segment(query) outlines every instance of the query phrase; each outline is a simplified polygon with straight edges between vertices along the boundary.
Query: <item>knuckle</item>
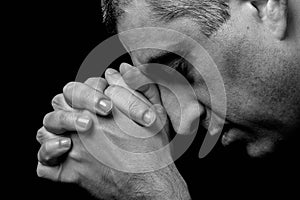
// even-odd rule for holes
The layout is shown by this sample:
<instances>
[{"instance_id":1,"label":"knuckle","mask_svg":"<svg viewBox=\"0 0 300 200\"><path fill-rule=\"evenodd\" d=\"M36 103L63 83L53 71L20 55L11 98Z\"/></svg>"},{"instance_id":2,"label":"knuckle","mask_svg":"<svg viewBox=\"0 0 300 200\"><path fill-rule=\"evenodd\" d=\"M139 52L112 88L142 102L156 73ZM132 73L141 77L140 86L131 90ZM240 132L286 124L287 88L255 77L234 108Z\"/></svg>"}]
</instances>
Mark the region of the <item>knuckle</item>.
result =
<instances>
[{"instance_id":1,"label":"knuckle","mask_svg":"<svg viewBox=\"0 0 300 200\"><path fill-rule=\"evenodd\" d=\"M111 93L110 89L111 91L110 87L110 86L104 90L104 95L105 95L111 99L112 99L111 97Z\"/></svg>"},{"instance_id":2,"label":"knuckle","mask_svg":"<svg viewBox=\"0 0 300 200\"><path fill-rule=\"evenodd\" d=\"M73 112L66 112L62 111L59 116L59 123L61 127L67 129L71 129L75 127L75 123L76 117L78 114Z\"/></svg>"},{"instance_id":3,"label":"knuckle","mask_svg":"<svg viewBox=\"0 0 300 200\"><path fill-rule=\"evenodd\" d=\"M77 105L78 103L79 102L83 100L81 99L84 99L86 90L85 92L83 85L85 85L82 83L76 82L72 82L65 86L64 91L64 95L65 99L73 105ZM71 86L68 86L69 85Z\"/></svg>"},{"instance_id":4,"label":"knuckle","mask_svg":"<svg viewBox=\"0 0 300 200\"><path fill-rule=\"evenodd\" d=\"M43 125L46 126L47 126L50 120L51 120L54 113L55 112L51 112L49 113L48 113L44 116L43 121Z\"/></svg>"},{"instance_id":5,"label":"knuckle","mask_svg":"<svg viewBox=\"0 0 300 200\"><path fill-rule=\"evenodd\" d=\"M142 103L136 98L131 98L129 99L129 103L128 110L129 108L129 113L134 116L138 116L140 114L144 112L143 106L141 105Z\"/></svg>"},{"instance_id":6,"label":"knuckle","mask_svg":"<svg viewBox=\"0 0 300 200\"><path fill-rule=\"evenodd\" d=\"M40 163L37 167L36 172L37 176L41 178L45 177L44 176L44 174L41 166Z\"/></svg>"},{"instance_id":7,"label":"knuckle","mask_svg":"<svg viewBox=\"0 0 300 200\"><path fill-rule=\"evenodd\" d=\"M68 118L66 112L62 111L58 111L57 113L59 122L62 124L65 124Z\"/></svg>"},{"instance_id":8,"label":"knuckle","mask_svg":"<svg viewBox=\"0 0 300 200\"><path fill-rule=\"evenodd\" d=\"M59 94L57 95L51 100L51 104L52 106L59 105L62 103L64 96L63 98L63 94Z\"/></svg>"},{"instance_id":9,"label":"knuckle","mask_svg":"<svg viewBox=\"0 0 300 200\"><path fill-rule=\"evenodd\" d=\"M116 94L117 94L117 90L118 86L112 85L109 86L109 88L108 86L104 92L104 94L112 99L113 99Z\"/></svg>"},{"instance_id":10,"label":"knuckle","mask_svg":"<svg viewBox=\"0 0 300 200\"><path fill-rule=\"evenodd\" d=\"M61 178L63 182L70 183L78 183L80 178L79 173L74 169L70 172L68 173L70 174L63 175Z\"/></svg>"},{"instance_id":11,"label":"knuckle","mask_svg":"<svg viewBox=\"0 0 300 200\"><path fill-rule=\"evenodd\" d=\"M103 91L103 89L107 87L108 83L107 82L104 78L99 78L97 83L96 84L96 88L94 88L99 90L100 89L102 93Z\"/></svg>"},{"instance_id":12,"label":"knuckle","mask_svg":"<svg viewBox=\"0 0 300 200\"><path fill-rule=\"evenodd\" d=\"M39 151L37 155L38 159L41 163L47 162L51 159L51 155L50 157L49 153L45 147L46 144L43 144Z\"/></svg>"},{"instance_id":13,"label":"knuckle","mask_svg":"<svg viewBox=\"0 0 300 200\"><path fill-rule=\"evenodd\" d=\"M99 83L103 84L107 84L107 83L106 79L105 79L101 77L99 78L98 79Z\"/></svg>"},{"instance_id":14,"label":"knuckle","mask_svg":"<svg viewBox=\"0 0 300 200\"><path fill-rule=\"evenodd\" d=\"M68 93L73 90L73 88L75 84L75 82L70 82L68 83L64 86L63 91L64 94Z\"/></svg>"},{"instance_id":15,"label":"knuckle","mask_svg":"<svg viewBox=\"0 0 300 200\"><path fill-rule=\"evenodd\" d=\"M80 101L85 101L88 96L89 96L89 92L88 87L85 88L81 86L78 86L76 92L76 98L77 96Z\"/></svg>"},{"instance_id":16,"label":"knuckle","mask_svg":"<svg viewBox=\"0 0 300 200\"><path fill-rule=\"evenodd\" d=\"M41 148L38 153L37 156L38 161L41 163L46 163L47 162L46 157L43 152L42 148Z\"/></svg>"},{"instance_id":17,"label":"knuckle","mask_svg":"<svg viewBox=\"0 0 300 200\"><path fill-rule=\"evenodd\" d=\"M99 78L93 77L89 78L84 82L87 83L93 83L97 81L98 81Z\"/></svg>"},{"instance_id":18,"label":"knuckle","mask_svg":"<svg viewBox=\"0 0 300 200\"><path fill-rule=\"evenodd\" d=\"M55 95L51 101L52 105L54 103L59 103L61 98L63 98L63 94L59 93L61 94L57 94L56 97Z\"/></svg>"},{"instance_id":19,"label":"knuckle","mask_svg":"<svg viewBox=\"0 0 300 200\"><path fill-rule=\"evenodd\" d=\"M36 138L36 140L39 142L43 142L44 138L44 129L46 128L43 127L41 128L37 131Z\"/></svg>"},{"instance_id":20,"label":"knuckle","mask_svg":"<svg viewBox=\"0 0 300 200\"><path fill-rule=\"evenodd\" d=\"M85 82L85 84L89 85L91 87L102 86L107 84L107 82L104 78L98 77L94 77L87 79Z\"/></svg>"},{"instance_id":21,"label":"knuckle","mask_svg":"<svg viewBox=\"0 0 300 200\"><path fill-rule=\"evenodd\" d=\"M42 159L43 162L48 163L51 161L51 156L48 154L47 154L43 156Z\"/></svg>"},{"instance_id":22,"label":"knuckle","mask_svg":"<svg viewBox=\"0 0 300 200\"><path fill-rule=\"evenodd\" d=\"M96 90L94 90L90 88L87 86L82 85L78 85L78 86L75 92L74 91L74 96L73 100L76 105L81 105L79 106L85 107L90 104L91 101L93 101L93 98L97 95Z\"/></svg>"},{"instance_id":23,"label":"knuckle","mask_svg":"<svg viewBox=\"0 0 300 200\"><path fill-rule=\"evenodd\" d=\"M80 161L82 159L82 155L79 151L74 150L70 151L69 156L69 157L75 160Z\"/></svg>"},{"instance_id":24,"label":"knuckle","mask_svg":"<svg viewBox=\"0 0 300 200\"><path fill-rule=\"evenodd\" d=\"M38 161L43 164L48 166L52 166L55 165L56 159L54 155L53 154L52 156L53 152L49 151L43 146L45 146L44 144L38 153Z\"/></svg>"}]
</instances>

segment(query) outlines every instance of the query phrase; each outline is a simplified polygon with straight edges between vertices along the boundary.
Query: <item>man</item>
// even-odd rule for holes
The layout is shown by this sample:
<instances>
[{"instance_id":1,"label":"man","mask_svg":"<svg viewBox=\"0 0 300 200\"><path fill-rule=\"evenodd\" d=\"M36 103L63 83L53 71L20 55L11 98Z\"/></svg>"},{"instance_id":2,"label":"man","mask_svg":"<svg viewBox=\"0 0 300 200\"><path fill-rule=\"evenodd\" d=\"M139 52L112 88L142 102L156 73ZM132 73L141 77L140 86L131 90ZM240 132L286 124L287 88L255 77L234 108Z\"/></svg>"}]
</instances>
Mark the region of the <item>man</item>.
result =
<instances>
[{"instance_id":1,"label":"man","mask_svg":"<svg viewBox=\"0 0 300 200\"><path fill-rule=\"evenodd\" d=\"M227 145L236 141L243 141L250 156L259 157L272 152L281 141L291 138L299 126L300 57L299 44L300 28L296 26L300 21L299 13L300 3L296 0L233 0L223 1L189 0L177 1L157 0L124 1L104 1L106 22L118 32L144 27L160 27L175 30L189 36L204 46L216 64L223 78L227 100L227 116L218 116L226 119L229 129L222 137L223 144ZM176 131L188 130L196 118L203 118L204 113L212 112L218 114L218 110L210 110L211 107L207 88L213 87L214 82L204 82L192 67L184 66L188 73L184 74L192 84L197 99L190 98L185 108L190 114L184 120L182 129L178 127L178 113L171 93L159 85L159 92L155 85L139 90L147 98L147 102L135 99L133 106L124 105L124 99L129 98L130 92L126 85L120 84L121 76L128 86L133 75L147 79L138 69L132 69L127 65L121 65L120 73L110 70L106 72L106 81L101 79L90 79L84 84L69 84L64 89L64 95L57 96L54 100L58 106L54 106L56 110L45 117L44 126L38 133L38 140L43 144L39 153L39 165L37 170L39 175L47 178L69 182L77 182L101 198L131 199L138 198L161 199L189 199L187 188L176 167L172 164L158 171L140 174L128 174L110 169L98 163L84 148L76 134L71 135L73 145L66 160L62 162L58 158L71 148L71 139L56 136L66 130L86 132L97 119L87 111L79 112L75 109L94 111L94 96L88 94L95 93L94 88L101 92L96 94L97 100L110 98L115 106L127 113L128 117L144 127L151 126L158 117L159 111L152 108L150 104L162 104L169 116L172 125ZM139 43L151 44L160 42L171 52L184 51L184 55L194 55L193 48L184 48L186 40L174 40L173 35L165 35L161 31L127 35L120 40L130 52ZM143 49L131 52L131 58L136 67L154 60L171 65L179 59L173 56L166 63L163 57L163 52ZM165 142L165 132L161 131L160 137L145 142L143 152L148 148L160 148ZM109 101L102 101L96 113L101 116L107 115L111 109ZM108 163L110 156L129 168L139 167L125 162L120 155L112 153L107 156ZM111 133L118 132L114 125L104 127L113 122L103 121L101 129ZM125 140L118 142L125 147L132 147L132 140ZM151 114L143 115L148 109ZM146 163L156 163L150 159ZM128 73L130 78L123 76ZM200 105L200 110L194 108ZM106 146L100 150L106 151ZM182 91L183 97L186 91ZM75 120L78 124L75 128Z\"/></svg>"}]
</instances>

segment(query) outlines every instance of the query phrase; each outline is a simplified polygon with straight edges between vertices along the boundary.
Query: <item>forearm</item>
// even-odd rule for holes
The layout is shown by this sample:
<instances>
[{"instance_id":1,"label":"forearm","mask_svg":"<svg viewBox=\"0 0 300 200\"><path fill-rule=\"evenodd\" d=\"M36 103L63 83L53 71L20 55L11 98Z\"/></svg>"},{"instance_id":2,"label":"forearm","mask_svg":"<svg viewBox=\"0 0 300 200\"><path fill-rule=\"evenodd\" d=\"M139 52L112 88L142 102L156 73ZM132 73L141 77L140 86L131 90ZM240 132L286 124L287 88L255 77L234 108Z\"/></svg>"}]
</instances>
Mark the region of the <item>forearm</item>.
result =
<instances>
[{"instance_id":1,"label":"forearm","mask_svg":"<svg viewBox=\"0 0 300 200\"><path fill-rule=\"evenodd\" d=\"M187 185L174 164L172 164L167 167L153 172L140 174L136 174L120 172L115 170L108 170L99 174L94 176L93 179L87 179L86 177L82 177L80 183L81 186L86 189L94 196L98 199L113 200L191 200L188 190Z\"/></svg>"},{"instance_id":2,"label":"forearm","mask_svg":"<svg viewBox=\"0 0 300 200\"><path fill-rule=\"evenodd\" d=\"M184 180L178 171L174 164L173 164L165 168L154 172L141 175L132 176L130 182L131 187L132 185L130 198L127 197L123 199L132 199L137 200L141 199L150 200L191 200L188 190L187 186ZM120 199L123 200L122 196Z\"/></svg>"}]
</instances>

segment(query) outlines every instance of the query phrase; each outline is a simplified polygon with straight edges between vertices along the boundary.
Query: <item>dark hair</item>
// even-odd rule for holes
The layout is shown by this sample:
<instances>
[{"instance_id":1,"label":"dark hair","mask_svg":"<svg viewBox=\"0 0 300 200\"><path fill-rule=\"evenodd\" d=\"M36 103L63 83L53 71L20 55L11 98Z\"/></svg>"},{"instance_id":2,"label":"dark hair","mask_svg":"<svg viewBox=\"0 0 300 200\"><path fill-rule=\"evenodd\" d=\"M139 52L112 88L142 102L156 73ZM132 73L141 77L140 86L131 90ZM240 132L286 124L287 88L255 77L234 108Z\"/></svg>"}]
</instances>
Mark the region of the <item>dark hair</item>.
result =
<instances>
[{"instance_id":1,"label":"dark hair","mask_svg":"<svg viewBox=\"0 0 300 200\"><path fill-rule=\"evenodd\" d=\"M181 17L189 17L200 25L200 29L202 33L209 37L212 34L229 19L230 15L229 11L228 0L145 0L149 5L153 14L153 17L163 21L167 23L174 19ZM116 27L117 23L117 19L122 16L123 12L122 8L130 4L132 0L102 0L102 4L103 20L108 30L111 34L115 34L117 32Z\"/></svg>"}]
</instances>

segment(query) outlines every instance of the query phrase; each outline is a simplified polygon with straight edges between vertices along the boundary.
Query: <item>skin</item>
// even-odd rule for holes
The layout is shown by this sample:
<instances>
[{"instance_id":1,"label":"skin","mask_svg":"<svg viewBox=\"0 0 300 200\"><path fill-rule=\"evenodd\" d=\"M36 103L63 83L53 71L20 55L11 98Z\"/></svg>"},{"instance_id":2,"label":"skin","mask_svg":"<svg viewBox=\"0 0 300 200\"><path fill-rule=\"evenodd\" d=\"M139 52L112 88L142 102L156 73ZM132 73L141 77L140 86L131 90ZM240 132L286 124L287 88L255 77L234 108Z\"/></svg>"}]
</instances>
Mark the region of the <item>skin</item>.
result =
<instances>
[{"instance_id":1,"label":"skin","mask_svg":"<svg viewBox=\"0 0 300 200\"><path fill-rule=\"evenodd\" d=\"M276 1L256 1L260 4L258 9L252 5L250 1L236 1L230 1L231 18L222 28L208 39L200 34L201 27L197 26L190 18L179 18L167 24L158 22L151 18L151 12L144 1L139 1L126 8L124 17L119 20L118 28L119 32L142 27L162 27L178 31L191 37L204 47L217 65L223 79L227 98L227 116L222 116L230 124L231 130L223 139L225 145L237 140L244 140L247 144L248 153L252 156L261 156L273 151L277 142L291 136L297 127L300 109L299 98L300 86L299 82L300 74L299 27L296 26L299 16L296 11L300 4L299 1L289 1L289 6L287 10L277 5ZM184 40L174 40L171 33L167 35L160 31L144 31L138 31L136 34L132 33L120 38L126 48L130 50L142 44L146 46L151 44L156 43L173 52L182 51L187 56L194 55L193 48L183 48L190 45ZM196 92L199 103L204 105L205 109L210 108L209 95L206 87L213 87L214 82L204 82L197 73L193 78L193 87ZM160 53L159 51L152 51L143 49L130 54L136 67L146 63L150 58ZM160 88L164 106L169 105L166 108L174 125L179 116L170 110L177 110L176 105L171 105L167 102L172 95L167 91ZM286 12L295 18L287 23ZM202 65L194 59L196 68ZM200 117L191 113L190 117ZM207 80L213 80L213 74ZM212 111L218 114L218 109ZM192 67L189 72L194 72ZM269 14L273 10L275 10L273 14ZM181 95L185 95L184 90Z\"/></svg>"},{"instance_id":2,"label":"skin","mask_svg":"<svg viewBox=\"0 0 300 200\"><path fill-rule=\"evenodd\" d=\"M140 159L125 155L118 151L114 151L110 142L97 138L97 136L105 134L109 139L120 147L130 152L147 152L162 148L167 142L168 124L160 124L160 120L166 119L164 111L158 106L160 101L157 88L151 85L143 90L144 98L137 94L133 96L126 82L133 77L137 77L141 80L148 79L138 71L127 65L121 65L120 70L123 76L115 70L110 69L106 71L106 79L96 78L89 79L84 83L70 83L65 86L62 94L55 96L52 102L54 111L46 115L43 122L44 126L38 131L37 140L42 144L38 154L38 162L37 172L38 176L56 181L76 183L85 188L99 199L190 199L186 184L172 161L171 155L168 149L161 156L149 157L144 156ZM138 123L147 126L142 120L139 114L141 110L148 110L153 103L156 103L155 110L155 121L151 125L163 128L153 138L137 139L128 136L118 125L120 119L129 116ZM106 111L94 108L99 99L110 99L114 103L114 107L123 112L118 119L106 118L111 112L111 107ZM91 147L96 147L101 156L100 160L88 151L77 134L82 134ZM136 168L147 169L146 173L137 173ZM162 166L163 161L171 160L171 164ZM91 112L99 114L97 116Z\"/></svg>"},{"instance_id":3,"label":"skin","mask_svg":"<svg viewBox=\"0 0 300 200\"><path fill-rule=\"evenodd\" d=\"M218 116L225 119L230 125L230 131L223 136L222 142L226 145L238 140L244 140L250 156L261 156L273 151L275 144L286 138L292 137L299 122L299 95L300 86L298 82L300 77L299 58L299 42L300 28L295 25L300 23L300 17L297 12L300 8L300 3L296 0L290 0L288 10L280 6L279 1L272 0L266 1L255 1L258 5L254 6L250 1L230 0L231 19L217 32L208 39L201 35L200 27L187 18L181 18L167 24L153 20L151 14L144 1L134 1L130 6L126 7L126 14L118 23L118 32L140 27L154 26L172 29L183 33L191 37L202 45L214 60L223 78L227 99L227 116ZM127 101L129 105L121 100L131 95L130 87L126 87L106 72L106 77L109 87L105 90L106 86L105 79L98 85L98 80L90 79L84 84L76 84L80 87L74 87L74 83L67 85L64 89L64 94L53 98L55 111L47 115L44 120L44 127L38 131L37 138L42 145L38 154L39 162L37 170L38 175L49 179L67 182L79 182L84 187L95 193L98 198L108 198L127 199L139 197L149 199L189 199L188 190L182 178L174 165L169 166L164 169L135 178L143 181L139 182L133 181L130 189L122 187L128 184L131 176L123 173L113 175L115 172L98 164L82 145L76 134L71 134L70 139L65 133L76 130L75 125L80 117L85 118L86 125L77 131L81 134L88 130L94 132L101 130L106 130L112 135L120 132L116 129L112 130L108 126L114 123L109 120L94 127L96 118L104 118L110 111L111 107L105 111L94 109L95 104L100 98L110 99L118 109L123 110L126 115L138 124L146 126L142 121L141 110L145 111L153 104L163 104L171 120L172 126L176 129L179 117L176 106L172 102L173 97L171 93L159 86L158 90L154 85L140 91L148 101L137 95L137 99ZM147 44L159 43L171 51L182 51L192 58L196 55L193 48L181 48L188 45L186 40L174 40L171 35L164 35L161 31L128 35L119 39L129 51L141 43ZM191 111L196 104L201 105L202 111L190 114L184 123L186 130L191 126L191 122L208 112L220 113L217 109L210 111L209 95L207 90L214 82L206 82L207 88L199 75L193 73L193 86L197 95L196 99L191 98L185 109ZM140 64L147 64L147 59L161 52L142 49L130 53L135 66L143 71ZM124 71L129 70L123 65L120 70L121 74L115 73L118 77L123 76L124 82L134 89L124 75ZM146 78L141 72L131 72L133 77ZM145 186L148 190L139 190L141 196L136 195L137 186ZM67 152L67 160L62 162L58 158ZM60 164L65 166L62 175L58 176ZM113 184L108 187L103 187L108 183L102 180L113 180ZM157 142L151 142L141 146L154 147ZM127 162L119 155L112 155L120 161ZM96 101L91 94L95 92L93 87L99 91L96 96ZM71 91L75 91L75 99L70 95ZM102 150L107 152L109 148L104 146ZM121 144L131 144L126 142L121 140ZM183 89L181 96L186 96ZM167 191L164 193L157 193L157 191ZM190 72L194 72L193 68L189 68ZM98 116L92 115L96 112Z\"/></svg>"}]
</instances>

